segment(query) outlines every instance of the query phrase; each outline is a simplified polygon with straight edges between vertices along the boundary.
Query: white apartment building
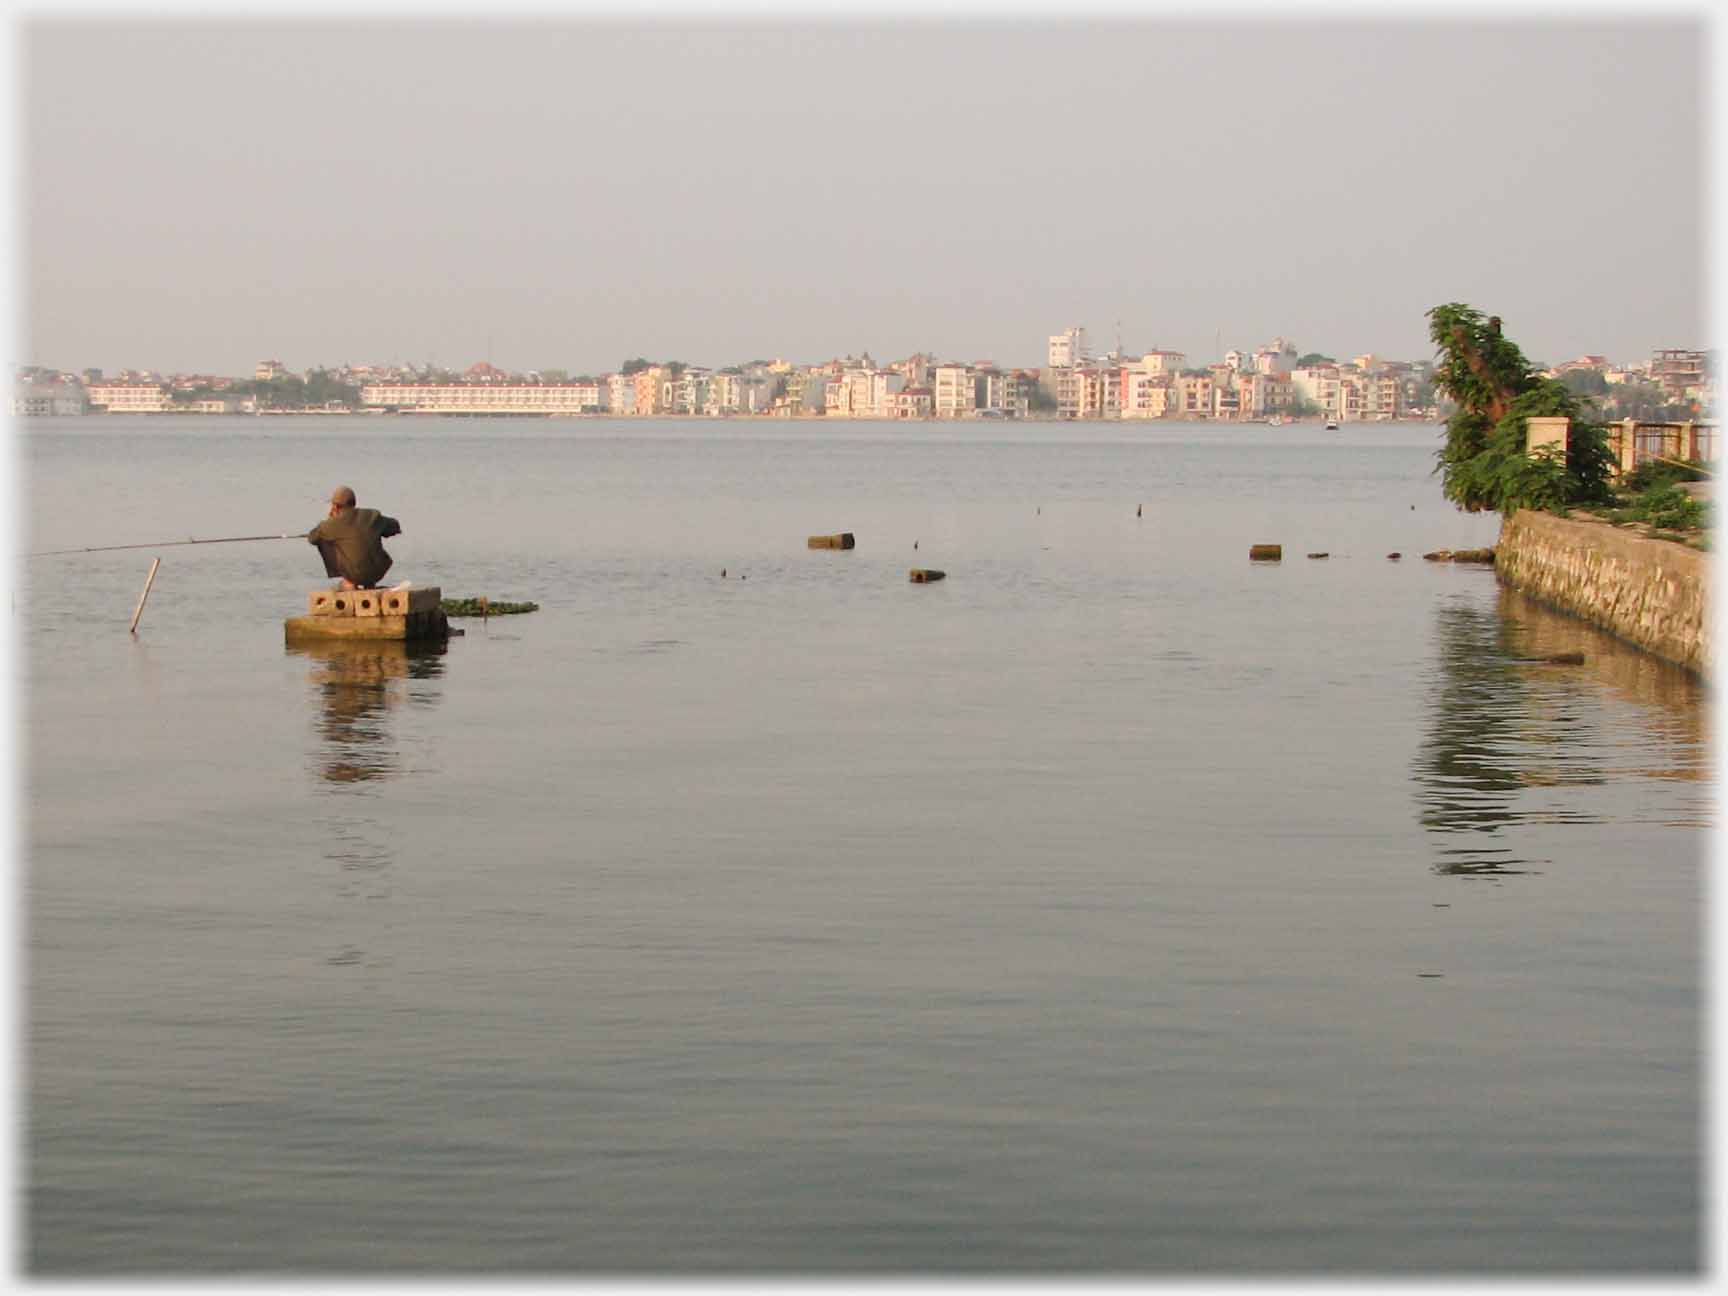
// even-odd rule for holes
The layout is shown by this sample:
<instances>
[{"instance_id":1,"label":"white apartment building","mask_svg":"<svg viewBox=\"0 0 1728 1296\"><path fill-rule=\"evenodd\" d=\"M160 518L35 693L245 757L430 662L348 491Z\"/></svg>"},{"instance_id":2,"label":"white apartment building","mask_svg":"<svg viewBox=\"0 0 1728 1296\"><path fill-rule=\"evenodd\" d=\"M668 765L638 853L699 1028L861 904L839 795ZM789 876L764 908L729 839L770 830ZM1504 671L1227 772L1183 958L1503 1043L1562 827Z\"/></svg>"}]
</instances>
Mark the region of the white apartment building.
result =
<instances>
[{"instance_id":1,"label":"white apartment building","mask_svg":"<svg viewBox=\"0 0 1728 1296\"><path fill-rule=\"evenodd\" d=\"M142 383L114 382L87 385L86 397L92 409L103 413L151 413L164 412L175 408L165 385L160 383Z\"/></svg>"},{"instance_id":2,"label":"white apartment building","mask_svg":"<svg viewBox=\"0 0 1728 1296\"><path fill-rule=\"evenodd\" d=\"M1084 419L1111 419L1119 417L1122 385L1122 370L1118 367L1076 370L1078 407L1076 417Z\"/></svg>"},{"instance_id":3,"label":"white apartment building","mask_svg":"<svg viewBox=\"0 0 1728 1296\"><path fill-rule=\"evenodd\" d=\"M1075 368L1057 367L1050 371L1049 376L1052 393L1056 402L1058 418L1071 419L1080 417L1083 400L1081 371Z\"/></svg>"},{"instance_id":4,"label":"white apartment building","mask_svg":"<svg viewBox=\"0 0 1728 1296\"><path fill-rule=\"evenodd\" d=\"M542 416L589 414L601 412L603 397L598 382L553 384L377 383L361 388L361 405L404 412L458 415L509 415Z\"/></svg>"},{"instance_id":5,"label":"white apartment building","mask_svg":"<svg viewBox=\"0 0 1728 1296\"><path fill-rule=\"evenodd\" d=\"M1076 326L1056 335L1051 335L1048 340L1048 363L1051 368L1078 368L1089 362L1090 357L1085 328Z\"/></svg>"},{"instance_id":6,"label":"white apartment building","mask_svg":"<svg viewBox=\"0 0 1728 1296\"><path fill-rule=\"evenodd\" d=\"M634 376L620 373L613 373L605 376L605 409L610 413L616 415L630 415L635 413L635 387Z\"/></svg>"},{"instance_id":7,"label":"white apartment building","mask_svg":"<svg viewBox=\"0 0 1728 1296\"><path fill-rule=\"evenodd\" d=\"M934 372L933 393L933 413L937 419L973 417L979 408L977 371L968 365L948 364L937 366Z\"/></svg>"},{"instance_id":8,"label":"white apartment building","mask_svg":"<svg viewBox=\"0 0 1728 1296\"><path fill-rule=\"evenodd\" d=\"M776 376L784 379L786 386L783 394L772 402L772 413L782 417L797 417L825 412L826 404L826 385L830 377L825 367L793 368Z\"/></svg>"},{"instance_id":9,"label":"white apartment building","mask_svg":"<svg viewBox=\"0 0 1728 1296\"><path fill-rule=\"evenodd\" d=\"M870 368L852 368L829 380L825 387L825 415L836 418L892 418L897 416L896 396L906 385L905 376L901 373Z\"/></svg>"},{"instance_id":10,"label":"white apartment building","mask_svg":"<svg viewBox=\"0 0 1728 1296\"><path fill-rule=\"evenodd\" d=\"M719 372L711 375L706 385L705 395L701 408L702 413L710 417L722 416L738 412L745 407L745 383L742 374Z\"/></svg>"},{"instance_id":11,"label":"white apartment building","mask_svg":"<svg viewBox=\"0 0 1728 1296\"><path fill-rule=\"evenodd\" d=\"M870 396L873 413L871 417L886 418L893 417L897 408L898 396L909 384L904 374L891 371L872 371Z\"/></svg>"},{"instance_id":12,"label":"white apartment building","mask_svg":"<svg viewBox=\"0 0 1728 1296\"><path fill-rule=\"evenodd\" d=\"M251 413L256 411L257 403L254 398L220 394L202 397L183 407L191 412L220 415L225 414Z\"/></svg>"},{"instance_id":13,"label":"white apartment building","mask_svg":"<svg viewBox=\"0 0 1728 1296\"><path fill-rule=\"evenodd\" d=\"M975 372L978 395L978 413L987 417L1024 418L1029 409L1028 378L1020 371L1003 371L992 365L979 366Z\"/></svg>"},{"instance_id":14,"label":"white apartment building","mask_svg":"<svg viewBox=\"0 0 1728 1296\"><path fill-rule=\"evenodd\" d=\"M1288 375L1294 367L1297 355L1293 347L1282 338L1276 338L1269 344L1256 350L1253 359L1253 367L1256 373L1279 376Z\"/></svg>"},{"instance_id":15,"label":"white apartment building","mask_svg":"<svg viewBox=\"0 0 1728 1296\"><path fill-rule=\"evenodd\" d=\"M48 417L82 415L86 407L84 391L80 385L65 383L35 383L22 385L15 389L11 401L11 411L14 416L37 417Z\"/></svg>"},{"instance_id":16,"label":"white apartment building","mask_svg":"<svg viewBox=\"0 0 1728 1296\"><path fill-rule=\"evenodd\" d=\"M1214 409L1214 380L1210 373L1196 375L1175 375L1172 380L1172 412L1175 417L1186 419L1204 419L1212 417Z\"/></svg>"},{"instance_id":17,"label":"white apartment building","mask_svg":"<svg viewBox=\"0 0 1728 1296\"><path fill-rule=\"evenodd\" d=\"M907 386L899 391L894 397L894 417L901 419L926 419L932 417L933 411L932 389L924 386Z\"/></svg>"},{"instance_id":18,"label":"white apartment building","mask_svg":"<svg viewBox=\"0 0 1728 1296\"><path fill-rule=\"evenodd\" d=\"M774 391L781 377L766 368L751 366L740 376L740 400L735 408L740 412L758 414L766 412L772 405Z\"/></svg>"},{"instance_id":19,"label":"white apartment building","mask_svg":"<svg viewBox=\"0 0 1728 1296\"><path fill-rule=\"evenodd\" d=\"M1321 412L1330 417L1340 417L1342 410L1340 387L1341 381L1339 369L1334 365L1301 367L1292 371L1291 380L1294 391L1302 398L1318 407Z\"/></svg>"},{"instance_id":20,"label":"white apartment building","mask_svg":"<svg viewBox=\"0 0 1728 1296\"><path fill-rule=\"evenodd\" d=\"M1238 373L1235 378L1237 401L1235 416L1242 419L1259 419L1283 407L1276 400L1275 394L1280 384L1269 374L1256 371Z\"/></svg>"},{"instance_id":21,"label":"white apartment building","mask_svg":"<svg viewBox=\"0 0 1728 1296\"><path fill-rule=\"evenodd\" d=\"M1165 417L1169 406L1171 380L1168 375L1153 374L1142 365L1126 366L1122 372L1121 393L1119 400L1119 417L1123 419L1153 419Z\"/></svg>"},{"instance_id":22,"label":"white apartment building","mask_svg":"<svg viewBox=\"0 0 1728 1296\"><path fill-rule=\"evenodd\" d=\"M665 413L685 415L701 412L707 404L709 384L713 375L709 369L688 366L676 372L668 368L661 371L658 408Z\"/></svg>"},{"instance_id":23,"label":"white apartment building","mask_svg":"<svg viewBox=\"0 0 1728 1296\"><path fill-rule=\"evenodd\" d=\"M909 387L928 387L931 382L935 360L931 355L919 352L890 367L905 376Z\"/></svg>"},{"instance_id":24,"label":"white apartment building","mask_svg":"<svg viewBox=\"0 0 1728 1296\"><path fill-rule=\"evenodd\" d=\"M1405 384L1402 378L1395 374L1373 374L1364 380L1364 417L1378 421L1390 421L1402 417L1406 411Z\"/></svg>"}]
</instances>

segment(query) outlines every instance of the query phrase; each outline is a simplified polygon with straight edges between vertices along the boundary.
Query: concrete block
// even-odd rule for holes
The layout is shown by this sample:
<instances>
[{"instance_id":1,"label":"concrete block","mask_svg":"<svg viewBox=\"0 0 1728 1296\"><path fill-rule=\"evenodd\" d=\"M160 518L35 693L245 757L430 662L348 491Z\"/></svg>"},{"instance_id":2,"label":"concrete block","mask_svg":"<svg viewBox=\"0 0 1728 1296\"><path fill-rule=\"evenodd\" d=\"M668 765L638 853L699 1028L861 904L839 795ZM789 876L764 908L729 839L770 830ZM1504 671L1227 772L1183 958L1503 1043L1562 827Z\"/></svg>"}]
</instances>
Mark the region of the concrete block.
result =
<instances>
[{"instance_id":1,"label":"concrete block","mask_svg":"<svg viewBox=\"0 0 1728 1296\"><path fill-rule=\"evenodd\" d=\"M437 609L442 601L441 587L411 587L407 589L385 589L378 591L382 599L382 611L384 615L399 615Z\"/></svg>"},{"instance_id":2,"label":"concrete block","mask_svg":"<svg viewBox=\"0 0 1728 1296\"><path fill-rule=\"evenodd\" d=\"M308 615L322 616L337 615L352 615L352 609L344 603L344 609L339 611L336 605L337 591L327 589L311 591L308 595Z\"/></svg>"},{"instance_id":3,"label":"concrete block","mask_svg":"<svg viewBox=\"0 0 1728 1296\"><path fill-rule=\"evenodd\" d=\"M382 591L375 589L360 589L346 592L352 602L354 615L360 618L381 616L382 602Z\"/></svg>"},{"instance_id":4,"label":"concrete block","mask_svg":"<svg viewBox=\"0 0 1728 1296\"><path fill-rule=\"evenodd\" d=\"M448 637L451 632L445 615L439 608L409 614L368 616L311 615L288 618L284 623L285 637L290 643L306 640L440 640Z\"/></svg>"},{"instance_id":5,"label":"concrete block","mask_svg":"<svg viewBox=\"0 0 1728 1296\"><path fill-rule=\"evenodd\" d=\"M1526 426L1527 452L1532 453L1540 449L1548 449L1557 452L1561 462L1565 462L1570 419L1565 417L1529 417Z\"/></svg>"}]
</instances>

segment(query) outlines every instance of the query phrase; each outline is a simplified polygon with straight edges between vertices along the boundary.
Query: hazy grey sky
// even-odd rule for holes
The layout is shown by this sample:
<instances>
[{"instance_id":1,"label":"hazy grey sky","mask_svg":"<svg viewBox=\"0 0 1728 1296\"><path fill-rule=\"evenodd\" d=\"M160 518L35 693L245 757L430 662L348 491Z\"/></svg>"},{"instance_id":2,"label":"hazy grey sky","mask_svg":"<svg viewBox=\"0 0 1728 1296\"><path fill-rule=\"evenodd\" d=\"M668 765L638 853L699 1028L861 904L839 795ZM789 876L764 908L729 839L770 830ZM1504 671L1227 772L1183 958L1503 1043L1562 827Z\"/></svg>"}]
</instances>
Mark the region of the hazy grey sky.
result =
<instances>
[{"instance_id":1,"label":"hazy grey sky","mask_svg":"<svg viewBox=\"0 0 1728 1296\"><path fill-rule=\"evenodd\" d=\"M1104 346L1178 348L1199 362L1282 335L1304 350L1426 359L1425 309L1459 299L1497 315L1531 358L1554 361L1590 351L1633 362L1657 347L1706 345L1706 28L1697 17L1391 21L1245 16L1219 21L853 21L389 21L31 20L19 31L21 286L28 296L15 359L36 364L240 373L267 357L291 366L392 360L602 372L635 355L713 365L778 356L809 362L851 352L1042 365L1047 335L1080 323Z\"/></svg>"}]
</instances>

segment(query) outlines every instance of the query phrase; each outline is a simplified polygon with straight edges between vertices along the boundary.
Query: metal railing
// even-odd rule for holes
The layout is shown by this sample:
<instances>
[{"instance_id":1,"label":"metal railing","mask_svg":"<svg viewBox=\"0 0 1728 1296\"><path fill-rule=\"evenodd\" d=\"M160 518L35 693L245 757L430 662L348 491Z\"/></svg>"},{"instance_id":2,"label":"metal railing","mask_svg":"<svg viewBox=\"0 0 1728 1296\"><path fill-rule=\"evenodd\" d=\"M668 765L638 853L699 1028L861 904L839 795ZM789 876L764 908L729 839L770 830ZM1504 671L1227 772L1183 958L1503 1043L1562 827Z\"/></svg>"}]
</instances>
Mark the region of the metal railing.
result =
<instances>
[{"instance_id":1,"label":"metal railing","mask_svg":"<svg viewBox=\"0 0 1728 1296\"><path fill-rule=\"evenodd\" d=\"M1700 422L1639 422L1628 419L1607 425L1609 447L1622 474L1630 472L1654 459L1680 460L1713 463L1717 460L1716 424Z\"/></svg>"}]
</instances>

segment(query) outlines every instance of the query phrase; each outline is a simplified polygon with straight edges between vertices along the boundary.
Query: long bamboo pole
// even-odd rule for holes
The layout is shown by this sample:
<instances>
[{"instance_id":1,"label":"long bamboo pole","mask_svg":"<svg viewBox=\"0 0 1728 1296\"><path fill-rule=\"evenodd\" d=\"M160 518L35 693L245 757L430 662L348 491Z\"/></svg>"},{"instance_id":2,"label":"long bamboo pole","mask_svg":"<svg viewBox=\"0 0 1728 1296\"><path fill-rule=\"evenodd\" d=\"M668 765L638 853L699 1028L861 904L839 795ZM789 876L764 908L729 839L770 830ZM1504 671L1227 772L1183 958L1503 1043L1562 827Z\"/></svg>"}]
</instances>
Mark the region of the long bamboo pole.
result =
<instances>
[{"instance_id":1,"label":"long bamboo pole","mask_svg":"<svg viewBox=\"0 0 1728 1296\"><path fill-rule=\"evenodd\" d=\"M92 547L33 552L24 556L28 557L49 556L192 545L274 540L305 539L309 533L284 534L204 539L190 539L178 541Z\"/></svg>"},{"instance_id":2,"label":"long bamboo pole","mask_svg":"<svg viewBox=\"0 0 1728 1296\"><path fill-rule=\"evenodd\" d=\"M1702 473L1707 477L1714 476L1713 469L1704 468L1696 464L1652 454L1650 458L1660 462Z\"/></svg>"},{"instance_id":3,"label":"long bamboo pole","mask_svg":"<svg viewBox=\"0 0 1728 1296\"><path fill-rule=\"evenodd\" d=\"M142 592L129 628L129 633L135 634L146 601L161 561L159 557L153 560Z\"/></svg>"}]
</instances>

